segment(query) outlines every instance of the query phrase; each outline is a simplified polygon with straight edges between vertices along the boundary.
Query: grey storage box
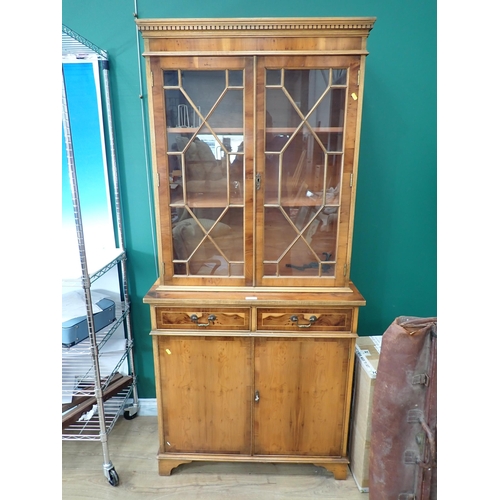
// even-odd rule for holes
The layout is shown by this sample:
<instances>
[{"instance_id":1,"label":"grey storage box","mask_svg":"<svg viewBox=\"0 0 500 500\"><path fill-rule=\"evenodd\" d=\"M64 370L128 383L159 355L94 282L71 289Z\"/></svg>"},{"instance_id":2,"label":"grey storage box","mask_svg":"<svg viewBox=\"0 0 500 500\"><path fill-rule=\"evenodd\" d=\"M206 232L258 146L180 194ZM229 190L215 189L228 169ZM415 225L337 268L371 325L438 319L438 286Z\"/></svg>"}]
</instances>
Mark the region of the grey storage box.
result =
<instances>
[{"instance_id":1,"label":"grey storage box","mask_svg":"<svg viewBox=\"0 0 500 500\"><path fill-rule=\"evenodd\" d=\"M88 327L87 316L80 316L66 321L62 323L62 347L71 347L89 337L89 331ZM115 304L112 300L104 298L95 303L103 310L93 314L95 332L98 332L110 324L115 320Z\"/></svg>"}]
</instances>

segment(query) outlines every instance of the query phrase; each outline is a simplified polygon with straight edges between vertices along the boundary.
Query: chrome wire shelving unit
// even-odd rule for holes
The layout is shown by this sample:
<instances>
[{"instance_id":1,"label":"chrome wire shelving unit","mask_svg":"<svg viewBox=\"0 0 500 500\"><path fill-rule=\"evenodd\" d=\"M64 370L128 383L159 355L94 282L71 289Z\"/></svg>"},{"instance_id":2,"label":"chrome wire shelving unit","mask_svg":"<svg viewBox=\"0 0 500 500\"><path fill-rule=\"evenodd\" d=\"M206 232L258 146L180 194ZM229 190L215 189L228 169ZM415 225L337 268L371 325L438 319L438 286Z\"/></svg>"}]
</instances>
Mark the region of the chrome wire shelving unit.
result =
<instances>
[{"instance_id":1,"label":"chrome wire shelving unit","mask_svg":"<svg viewBox=\"0 0 500 500\"><path fill-rule=\"evenodd\" d=\"M124 246L121 205L109 87L109 66L106 52L63 25L62 30L62 64L69 59L98 61L104 89L101 106L107 127L106 139L109 152L111 181L109 185L110 197L114 210L114 225L116 248L93 255L88 254L85 241L71 126L64 72L62 74L62 120L65 146L81 272L76 276L63 276L63 287L81 289L85 303L88 338L70 347L62 346L62 394L63 398L62 415L62 440L101 441L103 450L103 468L105 477L112 486L119 485L119 477L109 457L108 436L120 416L129 420L136 417L139 409L133 350L134 345L130 318L130 303L128 292L126 257ZM118 298L115 302L115 317L111 324L96 331L91 286L111 271L115 271L118 284Z\"/></svg>"}]
</instances>

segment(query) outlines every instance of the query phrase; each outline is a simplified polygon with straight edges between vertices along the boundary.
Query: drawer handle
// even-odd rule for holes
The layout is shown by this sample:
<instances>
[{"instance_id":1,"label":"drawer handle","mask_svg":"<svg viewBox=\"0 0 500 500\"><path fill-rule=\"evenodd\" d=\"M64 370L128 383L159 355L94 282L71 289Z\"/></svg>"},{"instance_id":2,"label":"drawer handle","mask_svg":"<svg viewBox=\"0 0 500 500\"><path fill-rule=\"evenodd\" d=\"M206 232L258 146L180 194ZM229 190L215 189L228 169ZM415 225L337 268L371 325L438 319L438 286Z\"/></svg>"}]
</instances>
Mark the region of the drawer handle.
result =
<instances>
[{"instance_id":1,"label":"drawer handle","mask_svg":"<svg viewBox=\"0 0 500 500\"><path fill-rule=\"evenodd\" d=\"M192 314L190 318L192 322L196 323L198 327L206 327L208 326L216 320L216 316L212 314L208 316L208 323L203 323L205 324L199 323L198 322L199 317L195 314Z\"/></svg>"},{"instance_id":2,"label":"drawer handle","mask_svg":"<svg viewBox=\"0 0 500 500\"><path fill-rule=\"evenodd\" d=\"M317 317L315 316L314 315L309 318L309 323L307 324L298 324L299 318L298 320L298 316L294 315L290 317L290 320L295 323L297 323L297 326L300 328L307 328L311 327L311 325L317 321Z\"/></svg>"}]
</instances>

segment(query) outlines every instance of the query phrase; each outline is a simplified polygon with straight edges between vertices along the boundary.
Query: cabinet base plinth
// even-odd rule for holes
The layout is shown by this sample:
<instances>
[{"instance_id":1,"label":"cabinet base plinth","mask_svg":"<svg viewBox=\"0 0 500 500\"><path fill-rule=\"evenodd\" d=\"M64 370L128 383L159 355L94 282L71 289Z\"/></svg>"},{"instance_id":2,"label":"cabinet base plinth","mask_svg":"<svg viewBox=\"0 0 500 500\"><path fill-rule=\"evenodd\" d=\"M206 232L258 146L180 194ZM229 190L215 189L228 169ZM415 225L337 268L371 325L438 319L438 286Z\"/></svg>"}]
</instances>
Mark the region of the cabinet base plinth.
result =
<instances>
[{"instance_id":1,"label":"cabinet base plinth","mask_svg":"<svg viewBox=\"0 0 500 500\"><path fill-rule=\"evenodd\" d=\"M171 471L175 468L182 464L188 463L192 462L189 460L185 460L165 459L159 459L158 464L159 476L167 476L171 475Z\"/></svg>"},{"instance_id":2,"label":"cabinet base plinth","mask_svg":"<svg viewBox=\"0 0 500 500\"><path fill-rule=\"evenodd\" d=\"M315 465L326 469L331 472L336 480L345 480L347 477L347 463L316 463Z\"/></svg>"},{"instance_id":3,"label":"cabinet base plinth","mask_svg":"<svg viewBox=\"0 0 500 500\"><path fill-rule=\"evenodd\" d=\"M209 462L231 462L254 463L292 463L303 464L308 463L318 467L322 467L332 473L336 480L345 480L347 476L348 465L349 461L345 458L320 459L312 457L298 457L288 456L284 457L276 456L249 456L211 455L207 454L197 455L182 455L172 456L164 454L158 454L158 463L159 475L163 476L167 476L171 475L172 470L180 465L198 461Z\"/></svg>"}]
</instances>

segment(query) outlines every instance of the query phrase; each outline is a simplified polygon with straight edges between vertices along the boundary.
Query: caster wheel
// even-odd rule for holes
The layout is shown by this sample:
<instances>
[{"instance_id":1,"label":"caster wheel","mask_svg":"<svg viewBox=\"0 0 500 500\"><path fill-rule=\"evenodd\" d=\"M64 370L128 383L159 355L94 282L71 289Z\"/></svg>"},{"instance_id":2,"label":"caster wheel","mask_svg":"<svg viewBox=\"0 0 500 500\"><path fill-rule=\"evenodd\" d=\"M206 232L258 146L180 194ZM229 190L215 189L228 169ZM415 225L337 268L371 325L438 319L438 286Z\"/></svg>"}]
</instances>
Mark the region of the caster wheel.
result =
<instances>
[{"instance_id":1,"label":"caster wheel","mask_svg":"<svg viewBox=\"0 0 500 500\"><path fill-rule=\"evenodd\" d=\"M117 473L114 468L108 471L108 481L111 486L118 486L119 482L119 477Z\"/></svg>"},{"instance_id":2,"label":"caster wheel","mask_svg":"<svg viewBox=\"0 0 500 500\"><path fill-rule=\"evenodd\" d=\"M137 409L132 407L124 410L124 418L127 420L131 420L137 417L138 413Z\"/></svg>"}]
</instances>

